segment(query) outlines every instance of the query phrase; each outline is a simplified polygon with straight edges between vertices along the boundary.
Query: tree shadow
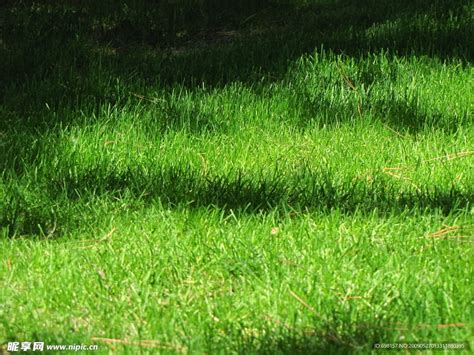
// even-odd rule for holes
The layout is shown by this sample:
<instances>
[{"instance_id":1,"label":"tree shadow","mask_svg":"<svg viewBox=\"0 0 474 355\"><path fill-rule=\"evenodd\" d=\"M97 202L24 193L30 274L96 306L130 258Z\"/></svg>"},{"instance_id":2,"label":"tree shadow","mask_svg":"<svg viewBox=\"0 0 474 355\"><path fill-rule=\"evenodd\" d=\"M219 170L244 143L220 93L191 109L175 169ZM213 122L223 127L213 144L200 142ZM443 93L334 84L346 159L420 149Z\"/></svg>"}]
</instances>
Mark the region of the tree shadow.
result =
<instances>
[{"instance_id":1,"label":"tree shadow","mask_svg":"<svg viewBox=\"0 0 474 355\"><path fill-rule=\"evenodd\" d=\"M424 55L447 59L457 58L469 62L473 59L474 47L471 40L473 29L469 19L469 0L412 1L368 0L319 1L299 6L284 2L266 1L251 6L243 0L225 6L216 1L206 0L199 11L193 6L184 7L183 14L173 20L178 23L172 33L186 33L170 42L161 38L170 35L165 22L169 22L171 14L153 2L125 1L86 6L81 2L69 1L62 5L47 5L43 7L27 1L5 7L3 19L5 29L0 52L4 63L1 74L5 78L4 85L26 83L37 80L48 80L52 86L73 85L67 95L70 103L78 96L103 94L91 88L82 88L85 76L117 77L129 82L134 78L154 85L171 86L177 83L193 89L204 83L208 87L222 86L236 81L253 85L264 77L273 80L283 78L289 63L304 54L322 48L355 57L384 50L397 55ZM58 98L57 92L51 92L51 96L42 102L54 103ZM101 67L98 72L90 67ZM199 19L193 22L191 16Z\"/></svg>"},{"instance_id":2,"label":"tree shadow","mask_svg":"<svg viewBox=\"0 0 474 355\"><path fill-rule=\"evenodd\" d=\"M25 191L13 184L5 187L4 199L0 224L6 227L10 236L24 234L42 235L52 230L57 234L62 234L61 225L72 227L81 221L74 219L73 207L76 202L103 198L109 201L131 201L138 206L162 205L168 208L180 208L184 206L189 209L212 208L246 214L257 214L275 211L320 211L325 212L336 210L346 214L363 213L371 214L375 213L384 214L409 210L422 212L437 211L447 215L457 210L470 207L474 200L474 190L423 188L419 190L402 190L383 177L374 178L372 182L358 180L346 181L337 183L330 171L318 172L303 172L289 176L251 177L239 171L225 175L204 175L200 172L192 169L163 167L152 172L147 172L139 167L119 172L98 166L72 176L67 173L61 174L55 173L36 189Z\"/></svg>"},{"instance_id":3,"label":"tree shadow","mask_svg":"<svg viewBox=\"0 0 474 355\"><path fill-rule=\"evenodd\" d=\"M231 13L219 4L216 19L210 17L215 1L188 28L185 23L193 13L181 14L176 28L160 27L149 3L131 2L96 2L88 8L82 1L72 1L40 3L33 1L9 1L1 3L0 72L0 140L0 147L9 146L10 152L1 155L9 159L14 146L14 160L34 162L36 153L22 146L42 133L53 132L59 126L81 125L82 111L94 118L105 107L118 107L140 102L134 94L150 89L167 92L178 86L191 92L211 90L238 83L256 91L268 84L285 80L292 63L303 55L321 49L358 59L383 50L388 55L427 56L444 60L457 60L469 66L474 56L469 0L410 1L374 0L316 1L309 5L299 6L272 1L244 10L243 2L235 2L242 8ZM441 209L446 212L472 202L472 191L400 193L380 181L379 186L364 184L337 186L326 175L302 177L310 183L298 183L299 177L290 177L290 185L274 179L250 180L243 175L231 178L215 176L207 180L196 172L170 169L141 178L137 172L97 172L92 169L79 176L54 176L38 201L54 199L64 192L72 202L76 192L119 195L127 191L137 198L152 202L159 199L172 206L183 204L258 211L285 204L309 209L338 208L349 213L359 209L386 211L395 208ZM319 114L321 124L331 124L357 118L361 111L377 117L396 129L401 128L413 133L429 124L449 131L456 128L458 121L455 117L442 117L435 112L422 110L414 100L360 100L355 95L346 101L335 102L303 92L291 103L302 115L295 123L304 128ZM197 101L181 107L166 99L156 105L168 121L157 123L162 131L186 129L195 135L226 128L216 123L213 114L201 109ZM36 233L59 218L61 211L49 212L36 203L7 193L1 222L16 231ZM360 72L358 79L367 86L386 79L376 66ZM22 175L22 164L14 164L7 171ZM172 33L173 39L162 39Z\"/></svg>"},{"instance_id":4,"label":"tree shadow","mask_svg":"<svg viewBox=\"0 0 474 355\"><path fill-rule=\"evenodd\" d=\"M129 10L112 3L85 6L82 2L72 1L41 6L33 2L7 2L0 17L4 28L0 44L1 75L0 93L2 97L0 130L15 128L40 132L62 123L73 125L78 121L69 113L67 122L61 121L61 111L98 111L102 106L127 105L135 92L143 92L145 88L170 90L178 85L186 90L207 90L237 83L253 88L284 79L291 63L306 53L312 53L318 48L356 58L383 50L389 55L424 55L448 60L457 59L469 64L473 57L472 24L466 23L469 1L389 1L317 1L305 6L269 1L244 9L244 1L233 6L234 12L206 0L204 14L195 15L195 9L189 7L180 24L182 31L190 14L206 18L190 24L185 35L170 42L155 43L148 38L162 38L168 30L160 27L157 20L167 12L158 13L153 4L121 1ZM411 104L400 102L377 102L375 116L380 112L395 126L407 126L411 131L420 128L425 122L440 126L442 120L426 115ZM358 110L353 104L320 102L316 104L304 97L302 102L296 102L306 113L298 123L304 125L315 111L326 113L328 123L350 118ZM184 115L201 117L193 122L187 122L191 131L199 132L213 129L212 118L195 107ZM169 105L162 108L176 124L171 126L179 128L183 111ZM382 80L375 67L365 71L367 81Z\"/></svg>"},{"instance_id":5,"label":"tree shadow","mask_svg":"<svg viewBox=\"0 0 474 355\"><path fill-rule=\"evenodd\" d=\"M398 98L391 100L386 99L364 100L359 100L357 96L349 100L336 102L327 98L320 96L316 99L303 93L295 97L292 104L295 111L299 112L298 118L295 124L303 129L309 124L330 127L370 117L384 124L398 132L405 134L415 134L422 131L427 128L431 128L435 127L442 130L447 133L453 133L458 130L461 122L465 121L465 115L447 114L442 113L431 108L429 109L418 103L417 96L409 100L405 100Z\"/></svg>"},{"instance_id":6,"label":"tree shadow","mask_svg":"<svg viewBox=\"0 0 474 355\"><path fill-rule=\"evenodd\" d=\"M294 330L289 325L273 327L272 329L267 329L260 331L261 335L248 335L245 329L238 330L233 332L232 337L236 337L241 339L238 343L238 347L234 349L237 353L250 354L347 354L366 352L370 352L373 348L373 344L389 337L388 331L381 327L374 325L370 327L358 327L357 325L351 326L345 323L344 328L351 328L350 330L343 333L332 324L324 324L301 330ZM219 346L214 345L216 351Z\"/></svg>"}]
</instances>

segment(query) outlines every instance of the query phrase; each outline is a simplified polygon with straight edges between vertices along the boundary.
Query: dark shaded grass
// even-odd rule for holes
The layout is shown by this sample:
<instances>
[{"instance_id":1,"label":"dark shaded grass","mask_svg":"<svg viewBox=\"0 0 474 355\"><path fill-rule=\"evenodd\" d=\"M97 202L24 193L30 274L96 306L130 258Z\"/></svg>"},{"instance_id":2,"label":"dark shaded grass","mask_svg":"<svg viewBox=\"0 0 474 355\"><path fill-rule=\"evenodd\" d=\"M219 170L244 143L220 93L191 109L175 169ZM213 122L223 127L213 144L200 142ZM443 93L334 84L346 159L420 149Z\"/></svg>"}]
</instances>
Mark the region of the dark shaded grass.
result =
<instances>
[{"instance_id":1,"label":"dark shaded grass","mask_svg":"<svg viewBox=\"0 0 474 355\"><path fill-rule=\"evenodd\" d=\"M341 124L352 122L369 118L382 123L401 133L414 135L428 129L440 129L447 133L454 133L465 123L469 122L470 118L469 113L457 114L447 114L434 110L426 105L420 104L416 97L404 100L399 98L390 99L386 98L358 100L357 92L350 101L344 102L340 99L336 102L320 96L316 98L303 92L298 92L293 99L292 108L300 114L293 124L303 130L309 126L324 127L322 126L335 127Z\"/></svg>"},{"instance_id":2,"label":"dark shaded grass","mask_svg":"<svg viewBox=\"0 0 474 355\"><path fill-rule=\"evenodd\" d=\"M68 5L34 6L27 1L5 7L1 17L3 30L0 50L2 83L0 87L0 95L7 95L5 109L19 113L22 121L47 103L54 108L71 105L79 107L91 102L114 104L117 98L110 86L99 85L106 78L117 78L133 87L133 83L167 87L179 84L195 90L203 84L207 87L223 86L237 81L251 85L266 80L279 80L286 74L289 63L304 54L320 48L356 57L369 53L379 53L382 49L393 55L427 55L445 60L459 59L469 63L474 52L471 39L474 34L472 19L472 8L469 1L452 1L363 1L335 1L302 6L274 4L264 10L255 9L254 25L236 26L230 19L225 29L237 29L243 34L230 40L230 44L214 45L213 41L201 41L199 46L189 45L200 38L193 35L170 52L168 44L161 48L132 33L152 25L140 20L140 14L146 17L152 6L132 2L127 12L113 4L103 5L104 9L80 6L72 2ZM103 21L113 27L128 19L130 26L135 29L111 34L122 44L117 46L102 38L95 28ZM213 24L203 21L199 31L218 31ZM381 24L392 20L387 26L370 30L371 26ZM104 8L112 7L111 13L106 17ZM232 18L245 16L237 12ZM156 26L160 25L156 20L150 20Z\"/></svg>"},{"instance_id":3,"label":"dark shaded grass","mask_svg":"<svg viewBox=\"0 0 474 355\"><path fill-rule=\"evenodd\" d=\"M393 324L391 326L380 322L366 323L359 323L355 322L350 325L341 319L330 322L322 322L315 319L315 326L297 330L288 325L275 325L262 328L259 336L253 336L245 333L245 328L237 325L229 325L227 332L229 339L237 339L234 344L227 344L225 340L220 340L215 344L209 343L209 350L217 352L228 349L244 354L341 354L368 353L372 351L382 351L374 349L374 344L387 343L403 343L401 335L408 331L413 334L417 333L421 338L418 343L429 343L431 330L409 329L402 330ZM448 337L444 341L448 343L460 343ZM208 334L207 339L215 339L215 334ZM465 349L470 351L469 344L465 341Z\"/></svg>"},{"instance_id":4,"label":"dark shaded grass","mask_svg":"<svg viewBox=\"0 0 474 355\"><path fill-rule=\"evenodd\" d=\"M132 210L152 204L162 205L168 208L197 208L208 207L241 213L265 213L278 210L284 213L291 211L309 212L314 211L328 212L334 209L346 214L361 213L400 213L407 210L424 212L437 211L447 215L456 211L469 209L474 202L474 189L461 190L457 188L441 189L429 187L411 191L401 190L385 179L380 177L370 183L356 180L336 183L331 171L317 172L303 172L289 176L276 174L272 177L251 178L243 172L232 172L224 176L203 176L200 172L180 167L159 169L152 173L132 168L122 172L106 171L100 167L82 171L76 175L61 175L55 174L33 187L19 183L6 183L1 209L0 224L6 229L8 235L62 233L67 229L77 227L82 219L74 213L74 205L88 206L90 201L104 199L114 206L114 201Z\"/></svg>"},{"instance_id":5,"label":"dark shaded grass","mask_svg":"<svg viewBox=\"0 0 474 355\"><path fill-rule=\"evenodd\" d=\"M239 344L238 353L253 354L326 354L346 354L359 352L363 350L366 352L371 350L374 343L388 336L378 327L356 330L348 334L339 334L332 326L319 326L315 329L308 329L304 332L296 332L286 329L276 330L268 330L262 338L246 338Z\"/></svg>"},{"instance_id":6,"label":"dark shaded grass","mask_svg":"<svg viewBox=\"0 0 474 355\"><path fill-rule=\"evenodd\" d=\"M303 209L340 209L347 212L353 212L357 210L384 210L412 208L427 209L440 209L447 213L454 208L464 208L474 201L474 191L462 191L455 189L449 191L441 190L428 190L417 192L404 192L396 189L384 179L376 180L369 184L361 181L348 181L337 184L331 172L303 172L289 176L279 175L270 178L264 177L253 179L242 172L230 173L224 176L204 176L199 172L184 168L164 168L156 173L147 173L143 171L130 169L121 173L105 172L100 169L86 171L75 177L65 176L52 178L47 188L50 194L65 193L68 199L80 199L82 194L105 195L110 194L119 198L123 198L125 193L130 193L136 198L152 201L158 198L165 203L198 207L211 205L229 209L247 209L256 211L272 209L280 205L287 205Z\"/></svg>"},{"instance_id":7,"label":"dark shaded grass","mask_svg":"<svg viewBox=\"0 0 474 355\"><path fill-rule=\"evenodd\" d=\"M448 133L455 133L460 127L472 124L472 111L464 104L453 110L442 111L420 96L426 89L418 90L403 87L403 83L397 81L402 65L394 63L382 64L376 56L360 57L351 63L350 73L344 74L338 71L337 66L326 68L320 62L312 68L305 67L307 58L292 65L279 86L270 87L262 83L253 85L245 98L249 99L249 92L256 100L273 99L284 96L285 109L280 108L274 120L281 120L281 124L304 130L309 127L336 126L340 124L368 119L381 122L402 133L415 134L426 129L440 129ZM132 83L110 79L103 82L99 79L94 89L95 95L86 94L87 89L79 89L75 103L68 102L69 93L73 88L50 87L48 83L37 82L20 96L7 99L4 107L0 111L3 119L0 123L0 143L20 151L25 150L23 139L34 140L40 133L53 132L65 127L86 126L105 119L109 120L108 113L131 109L134 113L143 111L142 118L136 120L151 132L184 131L197 135L215 132L223 133L233 129L232 120L221 113L216 103L211 107L205 104L207 97L215 92L213 88L205 87L190 89L178 84L170 90L159 87L148 87L142 82ZM323 52L319 54L327 64L349 58L337 56L333 53ZM316 76L308 82L298 74L303 70ZM234 114L240 107L236 104L230 106L230 112ZM346 77L356 86L354 91L345 81ZM433 94L440 100L446 100L432 88ZM85 79L84 85L93 87L93 82ZM406 65L416 67L416 63L406 63ZM470 83L466 82L466 90L470 90ZM332 93L331 89L336 89L336 96ZM238 101L238 89L234 98ZM415 73L421 78L424 73ZM420 66L427 65L421 60ZM49 102L50 95L55 97Z\"/></svg>"}]
</instances>

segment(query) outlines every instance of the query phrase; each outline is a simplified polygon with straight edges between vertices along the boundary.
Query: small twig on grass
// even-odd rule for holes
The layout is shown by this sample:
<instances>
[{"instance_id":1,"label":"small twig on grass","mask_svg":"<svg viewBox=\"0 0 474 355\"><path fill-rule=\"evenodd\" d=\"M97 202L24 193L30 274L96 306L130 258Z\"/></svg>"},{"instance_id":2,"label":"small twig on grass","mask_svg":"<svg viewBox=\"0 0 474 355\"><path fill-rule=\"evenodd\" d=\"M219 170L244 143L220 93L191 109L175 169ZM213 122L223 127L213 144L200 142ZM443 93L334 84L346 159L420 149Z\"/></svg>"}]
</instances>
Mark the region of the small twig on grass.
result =
<instances>
[{"instance_id":1,"label":"small twig on grass","mask_svg":"<svg viewBox=\"0 0 474 355\"><path fill-rule=\"evenodd\" d=\"M257 14L258 13L255 13L251 15L244 19L241 23L241 25L243 25L250 20L254 18Z\"/></svg>"},{"instance_id":2,"label":"small twig on grass","mask_svg":"<svg viewBox=\"0 0 474 355\"><path fill-rule=\"evenodd\" d=\"M116 227L113 227L106 235L99 240L100 241L102 241L110 237L117 229Z\"/></svg>"}]
</instances>

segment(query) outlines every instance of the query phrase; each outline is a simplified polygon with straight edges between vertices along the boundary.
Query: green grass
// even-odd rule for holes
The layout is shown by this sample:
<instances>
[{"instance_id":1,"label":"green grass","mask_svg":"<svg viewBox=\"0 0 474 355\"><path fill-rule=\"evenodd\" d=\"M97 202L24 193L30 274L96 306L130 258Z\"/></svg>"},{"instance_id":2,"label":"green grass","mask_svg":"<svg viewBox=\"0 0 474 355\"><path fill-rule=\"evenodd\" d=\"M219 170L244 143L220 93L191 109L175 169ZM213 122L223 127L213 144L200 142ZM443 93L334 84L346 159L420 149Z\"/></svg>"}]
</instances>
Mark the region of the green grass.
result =
<instances>
[{"instance_id":1,"label":"green grass","mask_svg":"<svg viewBox=\"0 0 474 355\"><path fill-rule=\"evenodd\" d=\"M469 1L365 2L344 1L310 1L298 6L272 1L248 9L243 2L226 23L227 12L205 1L195 22L185 26L193 8L181 8L174 27L154 21L161 16L137 2L105 15L112 4L78 10L74 2L62 5L7 4L4 13L18 17L0 16L5 25L0 48L2 82L0 92L0 345L15 341L43 341L50 344L100 344L101 352L294 353L370 352L375 342L472 342L473 316L472 288L474 221L474 79L472 60L472 5ZM105 343L94 338L122 339L125 343ZM161 42L148 40L153 33Z\"/></svg>"}]
</instances>

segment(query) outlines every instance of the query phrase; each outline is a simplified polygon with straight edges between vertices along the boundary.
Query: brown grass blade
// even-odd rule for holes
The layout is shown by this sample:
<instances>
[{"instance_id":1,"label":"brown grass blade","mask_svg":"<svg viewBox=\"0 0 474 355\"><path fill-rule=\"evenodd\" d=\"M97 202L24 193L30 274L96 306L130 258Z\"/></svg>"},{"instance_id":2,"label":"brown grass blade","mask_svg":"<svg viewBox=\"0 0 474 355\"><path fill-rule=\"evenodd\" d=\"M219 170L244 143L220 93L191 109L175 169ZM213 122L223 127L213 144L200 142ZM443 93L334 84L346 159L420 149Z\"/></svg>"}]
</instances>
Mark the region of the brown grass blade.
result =
<instances>
[{"instance_id":1,"label":"brown grass blade","mask_svg":"<svg viewBox=\"0 0 474 355\"><path fill-rule=\"evenodd\" d=\"M449 234L454 232L467 230L472 229L474 229L474 226L445 226L447 227L441 229L436 232L429 234L430 237L438 238L439 237L445 236ZM468 236L456 236L459 237L470 237Z\"/></svg>"},{"instance_id":2,"label":"brown grass blade","mask_svg":"<svg viewBox=\"0 0 474 355\"><path fill-rule=\"evenodd\" d=\"M401 175L397 175L397 174L391 172L390 170L394 170L397 168L384 168L383 171L386 174L390 176L398 179L407 181L409 183L419 192L421 192L421 189L409 178ZM398 168L396 169L400 169L402 168Z\"/></svg>"},{"instance_id":3,"label":"brown grass blade","mask_svg":"<svg viewBox=\"0 0 474 355\"><path fill-rule=\"evenodd\" d=\"M306 302L303 299L290 289L289 291L290 295L294 298L301 304L306 308L309 310L318 317L321 318L319 314L317 313L315 309Z\"/></svg>"},{"instance_id":4,"label":"brown grass blade","mask_svg":"<svg viewBox=\"0 0 474 355\"><path fill-rule=\"evenodd\" d=\"M474 155L474 151L464 151L460 152L449 154L445 156L441 156L432 158L427 160L424 160L423 163L428 162L440 160L452 160L454 159L472 155Z\"/></svg>"}]
</instances>

